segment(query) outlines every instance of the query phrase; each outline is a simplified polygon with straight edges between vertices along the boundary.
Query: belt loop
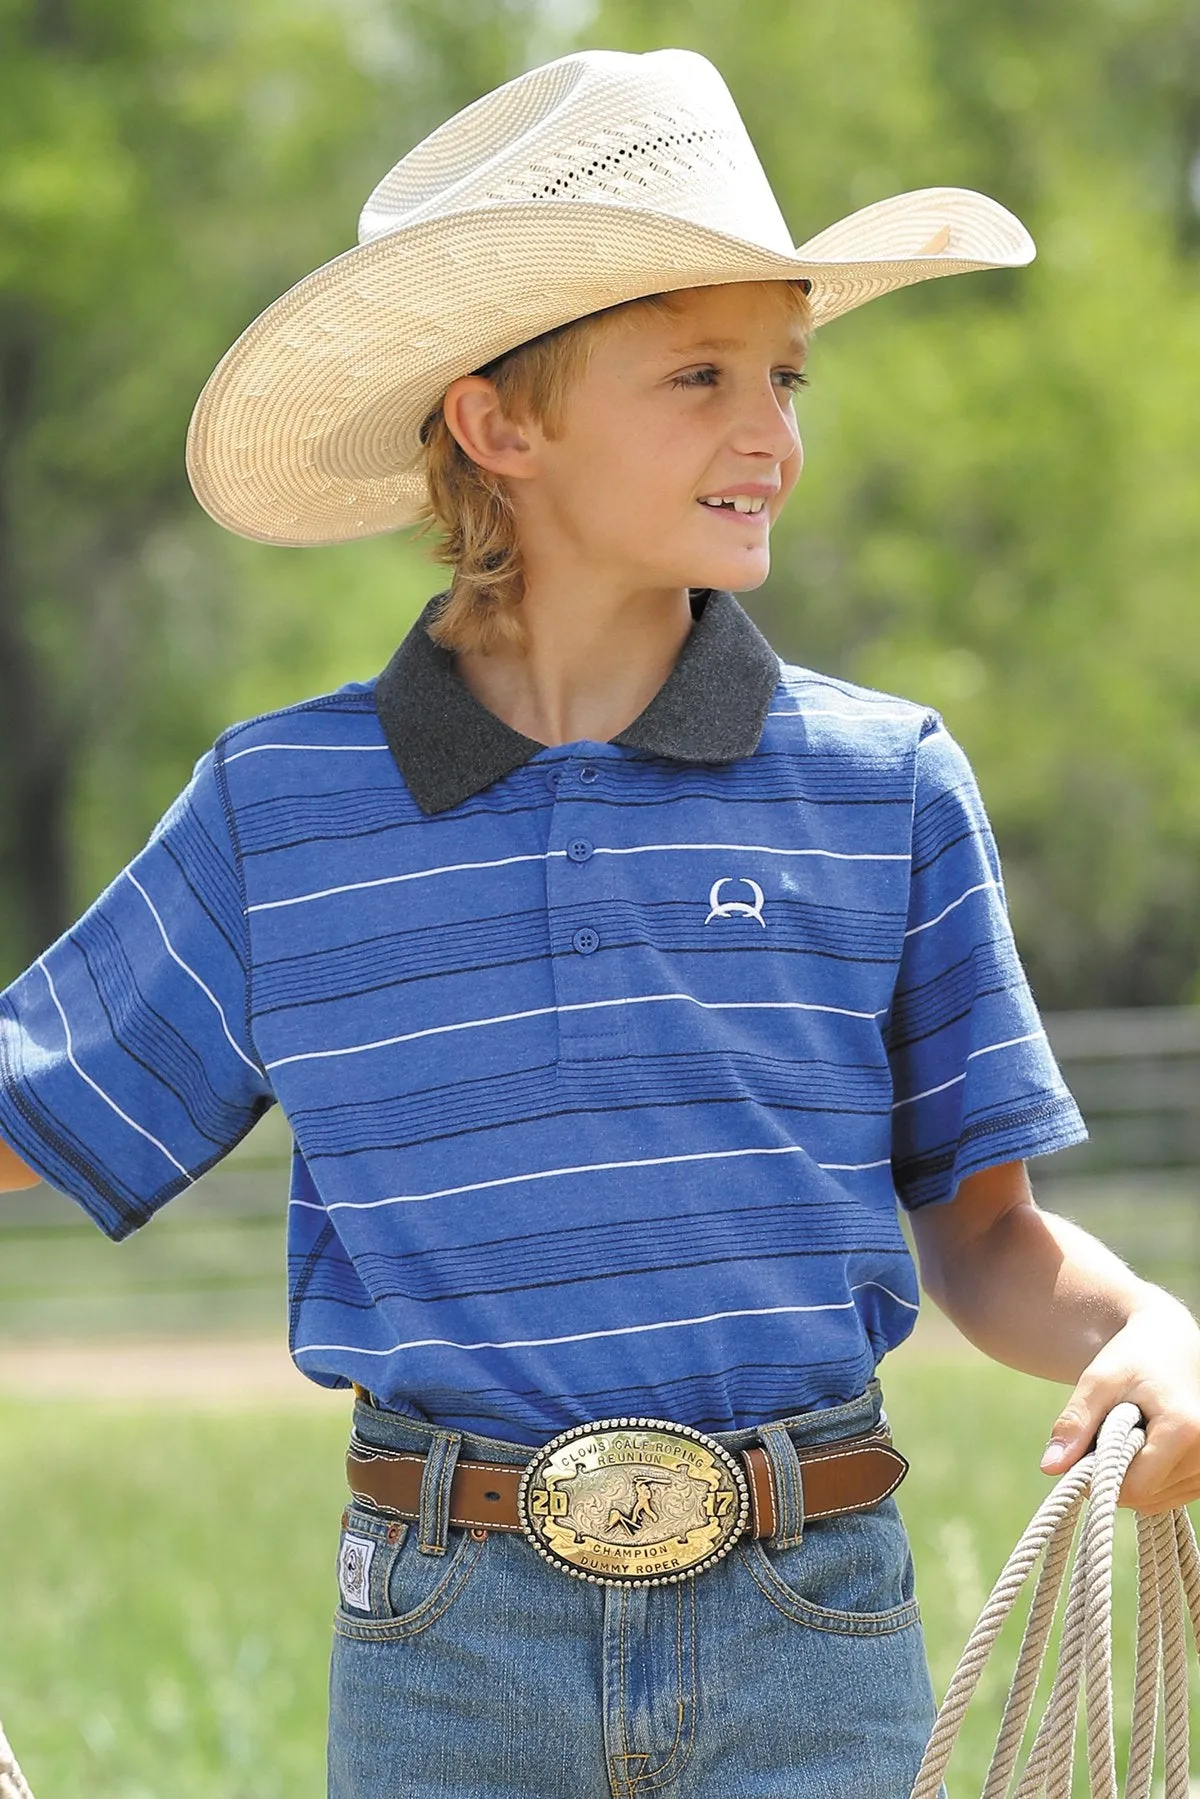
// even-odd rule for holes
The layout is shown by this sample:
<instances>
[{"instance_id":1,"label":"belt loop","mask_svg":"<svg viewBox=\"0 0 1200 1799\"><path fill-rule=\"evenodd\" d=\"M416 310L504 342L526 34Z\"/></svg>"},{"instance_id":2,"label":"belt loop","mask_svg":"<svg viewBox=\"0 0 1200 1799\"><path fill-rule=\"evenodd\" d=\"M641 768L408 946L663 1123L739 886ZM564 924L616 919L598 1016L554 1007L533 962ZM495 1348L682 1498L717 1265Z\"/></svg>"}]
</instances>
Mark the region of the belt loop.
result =
<instances>
[{"instance_id":1,"label":"belt loop","mask_svg":"<svg viewBox=\"0 0 1200 1799\"><path fill-rule=\"evenodd\" d=\"M784 1425L772 1422L759 1430L759 1439L769 1463L774 1491L776 1532L770 1540L773 1547L781 1550L798 1546L802 1540L804 1528L804 1500L801 1468L792 1439Z\"/></svg>"},{"instance_id":2,"label":"belt loop","mask_svg":"<svg viewBox=\"0 0 1200 1799\"><path fill-rule=\"evenodd\" d=\"M452 1481L462 1442L461 1433L438 1431L433 1437L425 1462L422 1478L418 1527L418 1547L422 1554L443 1556L447 1551Z\"/></svg>"}]
</instances>

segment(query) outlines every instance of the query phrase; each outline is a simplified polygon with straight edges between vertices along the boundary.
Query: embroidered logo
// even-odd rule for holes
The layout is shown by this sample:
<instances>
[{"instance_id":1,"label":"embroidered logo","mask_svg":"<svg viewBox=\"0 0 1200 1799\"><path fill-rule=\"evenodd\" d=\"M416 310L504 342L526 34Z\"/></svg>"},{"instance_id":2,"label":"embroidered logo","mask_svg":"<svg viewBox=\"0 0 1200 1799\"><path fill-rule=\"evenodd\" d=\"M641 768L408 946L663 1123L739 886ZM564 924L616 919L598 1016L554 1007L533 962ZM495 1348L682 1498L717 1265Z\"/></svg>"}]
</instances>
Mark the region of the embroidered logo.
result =
<instances>
[{"instance_id":1,"label":"embroidered logo","mask_svg":"<svg viewBox=\"0 0 1200 1799\"><path fill-rule=\"evenodd\" d=\"M346 1606L362 1610L370 1610L370 1572L375 1546L371 1540L345 1533L342 1538L338 1563L338 1577L341 1596Z\"/></svg>"},{"instance_id":2,"label":"embroidered logo","mask_svg":"<svg viewBox=\"0 0 1200 1799\"><path fill-rule=\"evenodd\" d=\"M737 899L720 900L721 888L734 881L735 877L721 877L714 882L710 891L709 904L710 909L705 921L706 925L719 918L740 917L753 918L766 929L766 921L763 916L764 896L761 887L752 879L745 877L737 877L737 885L749 890L753 900Z\"/></svg>"}]
</instances>

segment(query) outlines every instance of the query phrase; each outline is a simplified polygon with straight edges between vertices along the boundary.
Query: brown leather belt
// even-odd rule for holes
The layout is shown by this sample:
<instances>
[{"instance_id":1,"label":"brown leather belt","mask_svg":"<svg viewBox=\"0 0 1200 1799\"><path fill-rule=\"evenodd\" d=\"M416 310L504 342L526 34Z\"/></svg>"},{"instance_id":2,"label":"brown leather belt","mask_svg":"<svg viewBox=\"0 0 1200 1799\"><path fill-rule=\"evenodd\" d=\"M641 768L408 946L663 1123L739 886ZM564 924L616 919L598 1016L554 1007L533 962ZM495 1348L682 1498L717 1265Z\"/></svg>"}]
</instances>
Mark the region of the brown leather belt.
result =
<instances>
[{"instance_id":1,"label":"brown leather belt","mask_svg":"<svg viewBox=\"0 0 1200 1799\"><path fill-rule=\"evenodd\" d=\"M909 1463L892 1445L885 1430L796 1451L802 1472L803 1516L810 1521L870 1509L894 1491L907 1473ZM451 1485L449 1522L452 1527L489 1531L521 1532L516 1495L524 1469L516 1465L460 1459L456 1465ZM356 1438L347 1457L347 1480L354 1497L410 1522L418 1521L425 1458L419 1455L378 1450ZM770 1463L763 1448L753 1447L740 1453L752 1503L746 1534L765 1539L776 1534L778 1512Z\"/></svg>"}]
</instances>

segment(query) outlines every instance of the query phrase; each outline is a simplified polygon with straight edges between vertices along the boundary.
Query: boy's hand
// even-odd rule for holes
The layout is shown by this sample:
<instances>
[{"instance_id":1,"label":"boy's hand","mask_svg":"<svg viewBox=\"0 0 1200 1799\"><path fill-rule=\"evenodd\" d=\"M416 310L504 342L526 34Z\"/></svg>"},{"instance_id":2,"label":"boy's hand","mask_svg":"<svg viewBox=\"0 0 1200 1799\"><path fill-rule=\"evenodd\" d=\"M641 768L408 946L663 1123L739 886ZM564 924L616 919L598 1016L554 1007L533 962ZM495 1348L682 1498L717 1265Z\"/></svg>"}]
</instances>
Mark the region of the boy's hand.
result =
<instances>
[{"instance_id":1,"label":"boy's hand","mask_svg":"<svg viewBox=\"0 0 1200 1799\"><path fill-rule=\"evenodd\" d=\"M38 1184L39 1178L16 1154L4 1140L0 1138L0 1192L20 1190Z\"/></svg>"},{"instance_id":2,"label":"boy's hand","mask_svg":"<svg viewBox=\"0 0 1200 1799\"><path fill-rule=\"evenodd\" d=\"M1123 1504L1148 1512L1169 1510L1200 1498L1200 1327L1182 1303L1133 1274L1113 1253L1073 1223L1041 1210L1034 1201L1022 1164L1003 1164L965 1178L950 1203L922 1207L911 1216L925 1288L970 1340L994 1359L1042 1378L1076 1385L1053 1430L1041 1467L1058 1477L1087 1453L1106 1414L1122 1400L1136 1404L1147 1421L1147 1445L1133 1463L1121 1491Z\"/></svg>"},{"instance_id":3,"label":"boy's hand","mask_svg":"<svg viewBox=\"0 0 1200 1799\"><path fill-rule=\"evenodd\" d=\"M1165 1293L1151 1288L1146 1302L1104 1346L1085 1369L1053 1427L1041 1468L1057 1478L1087 1454L1106 1415L1122 1400L1138 1405L1147 1423L1147 1444L1134 1461L1122 1487L1121 1504L1146 1512L1163 1512L1200 1498L1200 1328L1185 1308Z\"/></svg>"}]
</instances>

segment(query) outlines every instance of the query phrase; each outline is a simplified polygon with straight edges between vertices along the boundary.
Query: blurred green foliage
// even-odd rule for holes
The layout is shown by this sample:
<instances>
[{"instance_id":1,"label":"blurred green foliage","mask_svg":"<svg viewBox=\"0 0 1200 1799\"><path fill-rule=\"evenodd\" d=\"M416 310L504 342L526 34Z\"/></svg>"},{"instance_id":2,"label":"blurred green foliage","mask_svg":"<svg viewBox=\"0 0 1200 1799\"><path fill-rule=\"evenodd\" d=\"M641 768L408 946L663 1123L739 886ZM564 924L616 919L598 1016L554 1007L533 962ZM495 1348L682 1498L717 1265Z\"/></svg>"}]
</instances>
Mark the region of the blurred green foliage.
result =
<instances>
[{"instance_id":1,"label":"blurred green foliage","mask_svg":"<svg viewBox=\"0 0 1200 1799\"><path fill-rule=\"evenodd\" d=\"M0 0L0 918L0 974L15 972L124 862L225 722L377 670L440 577L423 551L401 537L316 552L268 549L229 538L198 513L182 473L182 441L193 398L228 341L287 284L352 242L357 209L378 176L440 118L526 66L574 47L687 45L718 62L738 99L798 242L851 208L923 183L978 186L1015 208L1042 251L1032 270L926 285L850 315L817 341L802 415L810 466L778 535L772 580L750 603L784 654L939 706L975 760L1000 838L1020 940L1044 1005L1145 1004L1200 998L1200 662L1198 452L1200 448L1200 14L1194 0L975 0L848 0L837 8L764 0L749 11L693 0L142 0Z\"/></svg>"}]
</instances>

